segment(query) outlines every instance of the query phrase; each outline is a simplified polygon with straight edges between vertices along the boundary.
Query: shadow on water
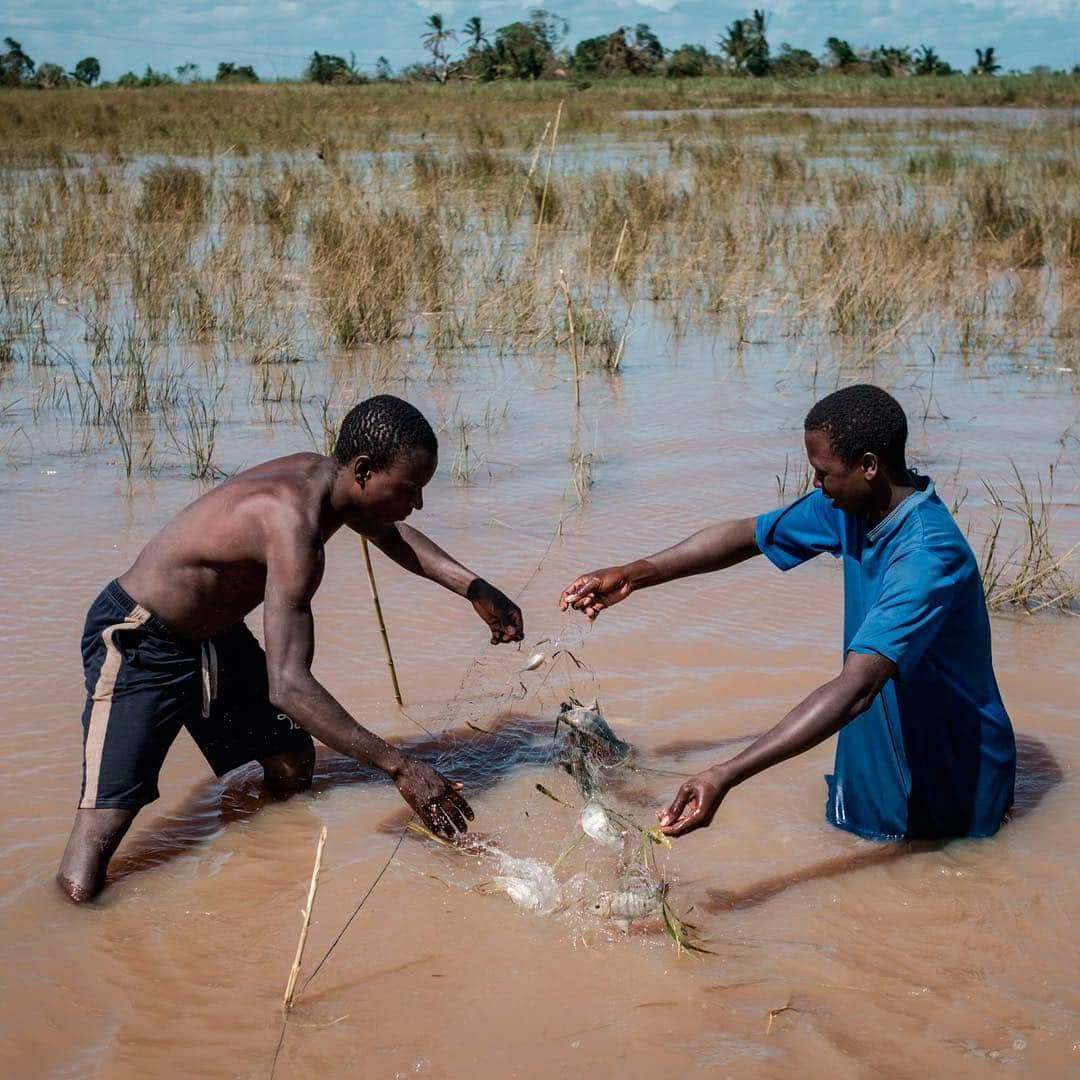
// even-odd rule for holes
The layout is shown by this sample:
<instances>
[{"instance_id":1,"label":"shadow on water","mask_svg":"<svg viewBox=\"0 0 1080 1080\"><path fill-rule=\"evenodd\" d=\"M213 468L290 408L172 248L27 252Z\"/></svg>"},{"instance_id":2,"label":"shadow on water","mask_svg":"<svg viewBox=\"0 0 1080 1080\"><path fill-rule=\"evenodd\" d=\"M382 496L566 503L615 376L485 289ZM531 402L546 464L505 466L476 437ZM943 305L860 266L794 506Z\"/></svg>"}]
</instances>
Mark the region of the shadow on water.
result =
<instances>
[{"instance_id":1,"label":"shadow on water","mask_svg":"<svg viewBox=\"0 0 1080 1080\"><path fill-rule=\"evenodd\" d=\"M891 863L895 860L942 850L949 841L926 840L884 844L839 856L784 874L761 880L740 891L710 889L704 908L712 914L755 907L792 888L811 881L824 880L871 867ZM1062 769L1048 746L1041 740L1030 735L1017 734L1017 768L1014 804L1006 819L1006 826L1036 809L1045 795L1064 779Z\"/></svg>"},{"instance_id":2,"label":"shadow on water","mask_svg":"<svg viewBox=\"0 0 1080 1080\"><path fill-rule=\"evenodd\" d=\"M223 780L213 780L199 786L174 814L160 816L125 845L109 869L110 883L165 864L213 837L230 824L250 818L265 807L278 801L265 790L259 766L253 763L236 770ZM425 735L395 742L410 754L464 783L466 793L487 790L523 767L551 765L553 724L511 714L495 721L489 730L450 730L438 735ZM312 789L297 798L312 798L329 789L354 784L390 784L382 772L328 751L317 757Z\"/></svg>"},{"instance_id":3,"label":"shadow on water","mask_svg":"<svg viewBox=\"0 0 1080 1080\"><path fill-rule=\"evenodd\" d=\"M110 882L165 864L213 837L229 824L248 819L276 800L264 790L258 765L248 765L225 778L201 785L175 813L159 817L126 844L109 869ZM401 740L398 746L465 784L465 793L486 791L525 767L552 766L552 723L510 713L495 720L487 730L465 729ZM759 905L789 888L940 849L944 842L927 841L883 845L847 854L756 883L738 892L711 890L705 907L714 913ZM1019 819L1036 808L1045 794L1063 779L1062 769L1047 745L1031 735L1016 736L1018 762L1015 799L1009 820ZM354 784L390 784L381 772L329 751L318 756L312 790L299 798L312 798L329 789ZM671 743L654 752L660 759L677 759L691 753L732 749L752 739L753 735L732 739ZM624 800L651 805L652 799L643 793L637 800L627 784L616 783ZM399 828L408 815L398 812L380 824L381 829Z\"/></svg>"}]
</instances>

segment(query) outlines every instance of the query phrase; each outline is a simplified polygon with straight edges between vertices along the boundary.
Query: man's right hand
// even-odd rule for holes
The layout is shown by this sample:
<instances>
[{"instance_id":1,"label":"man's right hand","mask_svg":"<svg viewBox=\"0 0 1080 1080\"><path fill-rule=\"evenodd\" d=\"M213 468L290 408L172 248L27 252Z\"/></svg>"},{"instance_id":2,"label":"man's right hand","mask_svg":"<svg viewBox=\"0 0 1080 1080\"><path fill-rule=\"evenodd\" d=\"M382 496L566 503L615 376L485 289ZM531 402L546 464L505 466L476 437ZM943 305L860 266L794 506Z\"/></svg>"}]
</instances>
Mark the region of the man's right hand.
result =
<instances>
[{"instance_id":1,"label":"man's right hand","mask_svg":"<svg viewBox=\"0 0 1080 1080\"><path fill-rule=\"evenodd\" d=\"M633 590L630 564L626 564L594 571L580 576L564 589L560 597L559 605L562 611L572 608L582 611L590 621L595 619L601 611L626 598Z\"/></svg>"},{"instance_id":2,"label":"man's right hand","mask_svg":"<svg viewBox=\"0 0 1080 1080\"><path fill-rule=\"evenodd\" d=\"M459 792L463 785L449 780L433 768L414 758L407 758L394 777L394 782L402 797L420 817L426 826L439 835L449 837L467 831L467 821L474 820L474 814L470 806Z\"/></svg>"}]
</instances>

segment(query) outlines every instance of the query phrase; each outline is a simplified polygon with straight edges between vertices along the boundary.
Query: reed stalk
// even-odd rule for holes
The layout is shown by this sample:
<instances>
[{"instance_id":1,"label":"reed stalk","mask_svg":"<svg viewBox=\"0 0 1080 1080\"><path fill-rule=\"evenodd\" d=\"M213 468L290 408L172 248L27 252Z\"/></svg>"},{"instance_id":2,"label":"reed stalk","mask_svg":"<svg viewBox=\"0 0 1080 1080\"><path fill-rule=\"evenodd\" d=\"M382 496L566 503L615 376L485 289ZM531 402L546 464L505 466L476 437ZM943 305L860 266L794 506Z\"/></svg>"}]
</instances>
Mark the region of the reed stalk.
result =
<instances>
[{"instance_id":1,"label":"reed stalk","mask_svg":"<svg viewBox=\"0 0 1080 1080\"><path fill-rule=\"evenodd\" d=\"M571 350L575 395L575 404L578 409L581 405L579 360L576 333L573 314L573 304L564 273L561 269L559 275L559 284L564 296L566 308Z\"/></svg>"},{"instance_id":2,"label":"reed stalk","mask_svg":"<svg viewBox=\"0 0 1080 1080\"><path fill-rule=\"evenodd\" d=\"M327 827L323 826L320 833L305 907L302 913L303 919L296 952L290 972L283 1000L283 1008L287 1012L291 1009L297 980L307 939L325 843L327 838Z\"/></svg>"},{"instance_id":3,"label":"reed stalk","mask_svg":"<svg viewBox=\"0 0 1080 1080\"><path fill-rule=\"evenodd\" d=\"M564 101L560 101L557 110L545 175L539 210L536 222L533 255L533 260L537 258L541 230L543 225L551 172L558 136Z\"/></svg>"},{"instance_id":4,"label":"reed stalk","mask_svg":"<svg viewBox=\"0 0 1080 1080\"><path fill-rule=\"evenodd\" d=\"M517 220L532 182L532 178L549 131L551 126L550 119L545 125L543 132L537 143L528 172L513 214L510 219L511 227Z\"/></svg>"}]
</instances>

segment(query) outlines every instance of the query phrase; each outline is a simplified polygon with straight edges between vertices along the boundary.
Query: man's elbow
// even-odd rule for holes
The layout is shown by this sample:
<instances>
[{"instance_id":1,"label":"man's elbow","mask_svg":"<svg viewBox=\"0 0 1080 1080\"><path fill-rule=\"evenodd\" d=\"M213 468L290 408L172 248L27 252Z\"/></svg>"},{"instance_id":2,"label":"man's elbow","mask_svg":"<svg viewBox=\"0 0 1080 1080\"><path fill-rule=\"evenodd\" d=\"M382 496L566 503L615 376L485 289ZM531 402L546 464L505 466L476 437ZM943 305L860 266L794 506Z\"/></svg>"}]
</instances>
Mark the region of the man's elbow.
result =
<instances>
[{"instance_id":1,"label":"man's elbow","mask_svg":"<svg viewBox=\"0 0 1080 1080\"><path fill-rule=\"evenodd\" d=\"M280 711L292 716L302 710L302 703L306 696L306 689L311 680L310 673L300 673L289 671L275 671L271 669L268 672L268 694L271 704Z\"/></svg>"},{"instance_id":2,"label":"man's elbow","mask_svg":"<svg viewBox=\"0 0 1080 1080\"><path fill-rule=\"evenodd\" d=\"M896 669L892 662L882 657L876 657L872 668L864 673L858 678L850 681L848 689L848 701L847 716L850 721L869 709L890 678L895 677Z\"/></svg>"},{"instance_id":3,"label":"man's elbow","mask_svg":"<svg viewBox=\"0 0 1080 1080\"><path fill-rule=\"evenodd\" d=\"M847 710L847 721L853 720L868 710L871 706L880 689L874 689L872 690L867 690L856 696L850 703Z\"/></svg>"}]
</instances>

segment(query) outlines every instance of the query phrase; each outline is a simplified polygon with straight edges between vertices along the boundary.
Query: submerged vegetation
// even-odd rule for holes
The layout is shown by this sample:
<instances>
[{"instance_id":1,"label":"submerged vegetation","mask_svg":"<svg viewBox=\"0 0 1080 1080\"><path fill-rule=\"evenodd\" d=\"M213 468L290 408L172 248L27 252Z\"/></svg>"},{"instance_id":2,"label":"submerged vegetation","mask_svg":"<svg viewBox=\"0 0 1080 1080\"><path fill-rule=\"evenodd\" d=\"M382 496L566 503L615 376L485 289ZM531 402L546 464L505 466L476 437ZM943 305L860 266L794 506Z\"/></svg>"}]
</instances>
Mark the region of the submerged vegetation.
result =
<instances>
[{"instance_id":1,"label":"submerged vegetation","mask_svg":"<svg viewBox=\"0 0 1080 1080\"><path fill-rule=\"evenodd\" d=\"M729 351L732 364L753 365L756 349L781 341L790 363L819 380L853 377L872 364L878 381L899 382L933 361L987 377L1004 370L1080 371L1080 128L1066 115L1020 125L920 115L826 117L796 111L629 113L621 108L645 103L637 85L611 82L602 95L555 97L556 86L507 86L487 98L468 88L181 88L130 97L122 110L107 93L67 96L61 109L49 95L8 94L0 128L7 166L0 173L0 449L13 462L28 451L26 433L50 423L84 449L101 445L129 476L173 468L203 479L218 475L221 426L237 410L296 424L321 450L344 399L399 376L440 378L457 367L493 359L531 364L577 388L619 377L641 329L660 325L671 343L696 335ZM970 503L990 594L1012 604L1068 604L1076 597L1048 533L1050 494L991 482L984 501ZM443 422L457 450L454 477L467 484L491 448L475 441L484 420L455 414ZM604 464L577 441L569 452L568 497L584 509ZM706 97L769 92L763 79L696 83ZM777 483L783 499L806 482L794 464ZM937 416L930 393L924 423ZM673 105L679 87L661 84Z\"/></svg>"}]
</instances>

